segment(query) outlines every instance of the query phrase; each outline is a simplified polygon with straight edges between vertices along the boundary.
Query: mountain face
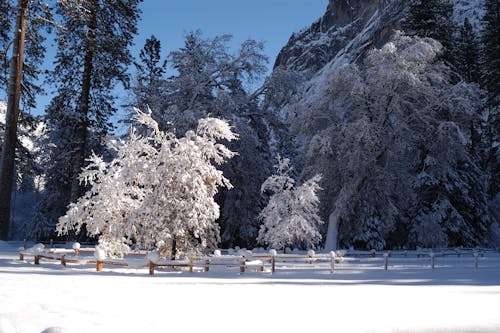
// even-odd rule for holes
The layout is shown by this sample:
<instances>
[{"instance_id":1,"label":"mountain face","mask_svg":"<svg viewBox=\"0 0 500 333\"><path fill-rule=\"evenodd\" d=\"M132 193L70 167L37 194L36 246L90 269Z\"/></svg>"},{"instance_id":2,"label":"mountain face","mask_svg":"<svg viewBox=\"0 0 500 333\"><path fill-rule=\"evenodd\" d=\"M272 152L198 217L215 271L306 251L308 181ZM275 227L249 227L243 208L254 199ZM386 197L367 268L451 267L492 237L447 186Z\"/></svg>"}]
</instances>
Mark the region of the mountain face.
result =
<instances>
[{"instance_id":1,"label":"mountain face","mask_svg":"<svg viewBox=\"0 0 500 333\"><path fill-rule=\"evenodd\" d=\"M287 44L280 52L273 67L280 67L287 70L301 71L306 70L317 71L339 54L346 54L354 50L350 56L356 58L365 50L374 47L379 47L388 40L393 30L399 28L405 7L405 1L395 0L330 0L325 14L308 28L292 35Z\"/></svg>"},{"instance_id":2,"label":"mountain face","mask_svg":"<svg viewBox=\"0 0 500 333\"><path fill-rule=\"evenodd\" d=\"M274 68L280 68L288 70L299 71L309 70L314 72L320 69L333 59L341 55L345 55L352 59L356 60L368 50L374 47L380 47L387 42L395 30L401 29L401 22L407 12L410 1L398 0L330 0L324 15L309 27L297 33L292 34L287 44L282 48L275 61ZM481 29L480 18L484 15L483 5L485 0L453 0L454 8L453 19L457 27L464 23L464 18L468 18L478 34Z\"/></svg>"},{"instance_id":3,"label":"mountain face","mask_svg":"<svg viewBox=\"0 0 500 333\"><path fill-rule=\"evenodd\" d=\"M270 109L279 115L293 140L289 145L295 147L295 161L300 179L306 179L317 173L323 174L321 202L322 214L328 225L324 232L327 248L335 248L336 244L369 248L431 246L474 246L488 243L487 232L499 227L494 213L499 204L489 203L486 192L488 176L476 156L481 152L470 152L474 134L470 124L480 122L478 101L480 95L472 85L447 83L438 87L445 98L432 102L442 104L436 114L421 114L430 120L418 126L403 118L423 108L418 102L434 97L423 89L435 83L427 73L449 80L436 57L426 58L424 50L436 47L432 41L399 36L394 43L395 30L401 30L410 8L410 0L330 0L325 14L308 28L293 34L276 59L273 74L282 87L278 100ZM467 17L479 36L484 0L453 0L453 19L456 35ZM469 105L462 108L448 103L456 92L458 97L470 94ZM417 68L406 68L406 63L415 61L419 56L429 69L422 72ZM401 62L406 72L401 78L397 75L398 68L392 66L391 57ZM428 140L439 135L448 146ZM397 126L412 139L402 138ZM369 59L372 49L379 49L377 55ZM387 72L377 61L386 61ZM293 84L280 81L292 77ZM403 52L400 58L392 49ZM374 72L381 77L378 82ZM394 116L399 111L401 119ZM394 100L399 104L388 105ZM427 106L434 110L434 103ZM451 142L456 144L452 151Z\"/></svg>"}]
</instances>

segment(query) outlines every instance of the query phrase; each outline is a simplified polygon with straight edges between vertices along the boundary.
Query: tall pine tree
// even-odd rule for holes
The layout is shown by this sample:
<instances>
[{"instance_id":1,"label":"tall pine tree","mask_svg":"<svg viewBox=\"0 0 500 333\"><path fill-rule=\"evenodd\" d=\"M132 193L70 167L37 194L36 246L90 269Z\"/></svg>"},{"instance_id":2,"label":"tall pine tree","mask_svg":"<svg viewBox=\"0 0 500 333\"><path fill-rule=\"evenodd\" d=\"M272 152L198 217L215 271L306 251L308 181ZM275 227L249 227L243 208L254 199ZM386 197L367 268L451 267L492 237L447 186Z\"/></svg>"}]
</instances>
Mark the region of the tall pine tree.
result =
<instances>
[{"instance_id":1,"label":"tall pine tree","mask_svg":"<svg viewBox=\"0 0 500 333\"><path fill-rule=\"evenodd\" d=\"M403 29L407 35L432 38L440 42L444 46L443 55L444 59L452 63L452 38L454 30L454 25L452 20L453 10L453 4L448 0L412 0L410 4L407 16L403 23Z\"/></svg>"},{"instance_id":2,"label":"tall pine tree","mask_svg":"<svg viewBox=\"0 0 500 333\"><path fill-rule=\"evenodd\" d=\"M2 54L4 64L3 68L7 68L6 61L9 47L12 43L12 56L9 62L9 75L8 82L6 82L7 73L4 75L3 82L7 90L8 103L5 123L4 138L2 144L0 168L0 226L0 239L8 239L9 234L12 193L15 189L13 185L15 180L15 164L18 136L18 124L21 113L20 101L23 100L25 108L35 107L35 94L40 94L43 90L33 82L38 79L38 68L41 64L45 53L43 29L51 19L51 15L47 5L39 0L19 0L16 7L4 2L0 9L7 20L16 17L15 29L8 31L12 27L10 23L3 20L0 23L0 39L6 47ZM7 39L10 32L13 37L11 42Z\"/></svg>"},{"instance_id":3,"label":"tall pine tree","mask_svg":"<svg viewBox=\"0 0 500 333\"><path fill-rule=\"evenodd\" d=\"M136 83L132 89L134 96L134 103L136 107L143 109L147 106L152 110L159 110L163 109L164 99L162 96L162 87L165 83L165 77L167 63L166 60L161 61L161 42L153 35L147 39L144 46L139 55L140 62L134 62L137 71L136 76Z\"/></svg>"},{"instance_id":4,"label":"tall pine tree","mask_svg":"<svg viewBox=\"0 0 500 333\"><path fill-rule=\"evenodd\" d=\"M480 79L479 60L479 44L472 26L466 17L463 24L460 29L456 44L455 51L456 66L463 78L468 82L472 82L479 83Z\"/></svg>"},{"instance_id":5,"label":"tall pine tree","mask_svg":"<svg viewBox=\"0 0 500 333\"><path fill-rule=\"evenodd\" d=\"M99 151L102 147L103 140L113 127L110 118L115 112L113 89L120 82L128 86L129 78L126 71L132 60L129 49L137 30L137 23L140 12L138 6L141 0L108 1L102 0L67 0L57 2L57 13L63 23L57 31L58 50L56 55L55 68L50 75L51 82L55 82L57 92L47 109L47 121L51 131L53 149L47 176L46 196L38 210L37 223L41 225L39 237L48 232L55 223L57 218L63 214L68 203L76 201L83 192L78 176L91 150Z\"/></svg>"},{"instance_id":6,"label":"tall pine tree","mask_svg":"<svg viewBox=\"0 0 500 333\"><path fill-rule=\"evenodd\" d=\"M485 5L485 14L483 18L484 29L482 35L481 70L481 83L483 88L487 91L486 108L488 112L488 119L486 132L489 151L487 158L487 166L490 174L489 193L491 200L491 206L492 216L499 216L497 212L500 210L500 148L498 144L500 140L500 84L499 80L500 76L500 3L496 0L486 0ZM500 224L500 220L495 222Z\"/></svg>"},{"instance_id":7,"label":"tall pine tree","mask_svg":"<svg viewBox=\"0 0 500 333\"><path fill-rule=\"evenodd\" d=\"M483 86L488 92L488 104L491 106L498 106L499 102L500 86L499 78L500 76L500 3L496 0L486 0L485 7L485 14L483 18L484 26L482 37L482 44L483 44L481 60L482 64L482 80Z\"/></svg>"}]
</instances>

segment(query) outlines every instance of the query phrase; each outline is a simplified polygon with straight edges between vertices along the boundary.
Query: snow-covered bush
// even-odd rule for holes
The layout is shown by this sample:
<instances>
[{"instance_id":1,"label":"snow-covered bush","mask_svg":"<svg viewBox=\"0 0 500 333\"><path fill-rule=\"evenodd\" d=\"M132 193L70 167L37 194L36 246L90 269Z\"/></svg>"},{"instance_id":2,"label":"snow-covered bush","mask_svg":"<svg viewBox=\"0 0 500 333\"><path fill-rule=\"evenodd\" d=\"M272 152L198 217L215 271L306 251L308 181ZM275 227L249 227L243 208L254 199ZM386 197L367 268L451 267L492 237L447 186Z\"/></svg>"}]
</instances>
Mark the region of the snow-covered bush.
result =
<instances>
[{"instance_id":1,"label":"snow-covered bush","mask_svg":"<svg viewBox=\"0 0 500 333\"><path fill-rule=\"evenodd\" d=\"M100 157L95 155L90 159L90 163L83 171L79 179L91 189L75 203L70 204L67 214L59 219L57 230L60 234L66 234L73 229L78 233L84 224L89 235L100 237L100 247L116 255L127 248L120 245L134 244L144 249L156 249L162 255L170 254L174 257L179 251L198 250L215 246L219 240L219 229L215 221L219 216L219 207L213 199L219 186L231 187L230 183L213 164L221 164L235 154L217 141L222 140L230 141L237 138L226 122L215 118L206 118L199 120L197 131L188 131L184 138L177 138L174 134L160 131L156 122L150 114L138 111L137 122L150 136L142 136L132 129L128 140L116 145L116 158L107 163Z\"/></svg>"},{"instance_id":2,"label":"snow-covered bush","mask_svg":"<svg viewBox=\"0 0 500 333\"><path fill-rule=\"evenodd\" d=\"M262 185L261 190L273 193L268 204L262 211L258 218L263 222L260 229L257 241L275 248L285 249L286 245L299 245L303 247L312 247L318 243L321 239L321 235L318 230L318 226L324 222L321 219L318 215L319 211L319 200L316 193L320 189L319 182L321 178L318 174L299 186L295 187L293 178L290 175L291 170L289 159L278 157L277 174L270 176Z\"/></svg>"}]
</instances>

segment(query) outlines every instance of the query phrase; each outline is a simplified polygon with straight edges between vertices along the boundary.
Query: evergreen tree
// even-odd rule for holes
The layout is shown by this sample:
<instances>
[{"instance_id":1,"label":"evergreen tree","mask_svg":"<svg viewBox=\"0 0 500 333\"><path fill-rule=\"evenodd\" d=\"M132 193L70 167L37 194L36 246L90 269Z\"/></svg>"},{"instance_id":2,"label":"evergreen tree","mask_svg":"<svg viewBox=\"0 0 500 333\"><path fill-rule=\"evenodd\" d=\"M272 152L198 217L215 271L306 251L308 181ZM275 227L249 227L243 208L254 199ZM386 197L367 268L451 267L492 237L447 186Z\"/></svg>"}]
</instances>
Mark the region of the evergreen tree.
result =
<instances>
[{"instance_id":1,"label":"evergreen tree","mask_svg":"<svg viewBox=\"0 0 500 333\"><path fill-rule=\"evenodd\" d=\"M41 203L38 212L51 220L38 219L38 221L46 221L46 225L55 225L54 216L60 216L69 202L75 202L83 192L78 177L91 150L101 151L103 140L113 127L109 119L115 112L113 90L119 81L127 87L129 78L126 71L132 60L128 48L132 43L140 11L138 7L141 0L110 1L98 0L68 0L57 2L57 13L62 21L61 26L57 31L58 48L55 63L55 68L50 74L50 80L55 83L57 92L47 109L47 119L53 141L52 159L47 177L46 199Z\"/></svg>"},{"instance_id":2,"label":"evergreen tree","mask_svg":"<svg viewBox=\"0 0 500 333\"><path fill-rule=\"evenodd\" d=\"M45 22L50 15L47 5L39 1L19 0L17 7L11 8L16 13L11 16L16 17L16 21L12 43L12 55L9 65L9 77L7 85L8 105L7 109L0 167L0 185L2 189L0 193L0 239L8 239L9 235L11 201L15 176L14 170L18 137L18 123L20 116L20 101L24 101L25 107L35 107L35 93L39 93L43 90L31 82L30 79L37 79L37 65L42 63L45 50L43 44L44 38L40 28L45 26ZM7 36L5 29L10 26L2 22L2 40ZM3 6L2 11L8 14L9 6ZM4 51L4 61L8 52Z\"/></svg>"},{"instance_id":3,"label":"evergreen tree","mask_svg":"<svg viewBox=\"0 0 500 333\"><path fill-rule=\"evenodd\" d=\"M8 70L8 57L7 57L10 38L11 26L12 19L11 14L11 1L1 1L0 4L0 90L6 91L7 84Z\"/></svg>"},{"instance_id":4,"label":"evergreen tree","mask_svg":"<svg viewBox=\"0 0 500 333\"><path fill-rule=\"evenodd\" d=\"M482 66L482 85L488 92L488 105L498 107L499 103L500 85L499 79L500 75L500 3L496 0L487 0L485 4L485 14L483 18L484 28L482 35L482 54L481 58Z\"/></svg>"},{"instance_id":5,"label":"evergreen tree","mask_svg":"<svg viewBox=\"0 0 500 333\"><path fill-rule=\"evenodd\" d=\"M403 29L407 35L432 38L440 42L444 46L443 57L453 64L453 43L452 38L454 31L454 24L452 20L453 10L453 4L448 0L412 0L410 4L407 16L403 23Z\"/></svg>"},{"instance_id":6,"label":"evergreen tree","mask_svg":"<svg viewBox=\"0 0 500 333\"><path fill-rule=\"evenodd\" d=\"M136 107L143 107L147 106L152 110L162 110L164 107L164 97L162 91L162 87L165 83L165 77L167 63L165 59L162 63L161 60L161 42L153 35L147 39L144 46L139 55L140 62L134 62L137 71L136 76L136 82L134 87L132 88L134 96L134 103Z\"/></svg>"},{"instance_id":7,"label":"evergreen tree","mask_svg":"<svg viewBox=\"0 0 500 333\"><path fill-rule=\"evenodd\" d=\"M486 0L485 5L485 14L483 18L484 28L482 35L481 66L481 82L482 86L487 92L486 107L488 114L486 133L486 140L489 147L486 162L489 173L489 196L490 194L492 216L500 217L497 213L500 209L500 147L498 144L500 141L500 84L499 80L500 76L500 3L495 0ZM500 225L500 220L495 221Z\"/></svg>"},{"instance_id":8,"label":"evergreen tree","mask_svg":"<svg viewBox=\"0 0 500 333\"><path fill-rule=\"evenodd\" d=\"M479 83L480 78L479 61L478 63L479 55L479 44L472 26L467 18L465 18L457 39L455 49L456 66L463 78L468 82L474 82Z\"/></svg>"}]
</instances>

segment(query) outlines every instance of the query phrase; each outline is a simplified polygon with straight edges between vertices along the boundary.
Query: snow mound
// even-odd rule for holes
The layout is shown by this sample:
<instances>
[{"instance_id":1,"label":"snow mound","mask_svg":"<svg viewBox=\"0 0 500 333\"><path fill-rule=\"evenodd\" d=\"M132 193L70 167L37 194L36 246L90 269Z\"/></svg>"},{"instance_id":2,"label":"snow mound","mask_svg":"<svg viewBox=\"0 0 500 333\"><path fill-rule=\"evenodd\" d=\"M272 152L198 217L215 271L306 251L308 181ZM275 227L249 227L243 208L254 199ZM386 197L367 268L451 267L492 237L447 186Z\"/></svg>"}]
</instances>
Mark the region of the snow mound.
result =
<instances>
[{"instance_id":1,"label":"snow mound","mask_svg":"<svg viewBox=\"0 0 500 333\"><path fill-rule=\"evenodd\" d=\"M14 333L16 332L14 328L8 318L4 317L5 316L0 316L0 333Z\"/></svg>"},{"instance_id":2,"label":"snow mound","mask_svg":"<svg viewBox=\"0 0 500 333\"><path fill-rule=\"evenodd\" d=\"M63 328L59 327L49 327L42 331L41 333L68 333L69 331Z\"/></svg>"}]
</instances>

